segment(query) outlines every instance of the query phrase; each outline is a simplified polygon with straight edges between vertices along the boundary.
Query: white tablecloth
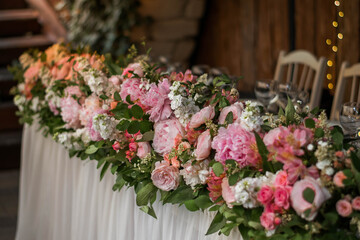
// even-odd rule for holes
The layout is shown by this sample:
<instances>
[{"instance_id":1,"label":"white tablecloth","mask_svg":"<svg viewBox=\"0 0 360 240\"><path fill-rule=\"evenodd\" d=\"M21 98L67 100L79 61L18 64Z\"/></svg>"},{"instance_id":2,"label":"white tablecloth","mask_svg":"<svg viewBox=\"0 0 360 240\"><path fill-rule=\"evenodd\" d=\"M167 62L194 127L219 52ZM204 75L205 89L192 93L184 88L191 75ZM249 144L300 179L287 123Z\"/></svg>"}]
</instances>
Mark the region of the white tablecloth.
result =
<instances>
[{"instance_id":1,"label":"white tablecloth","mask_svg":"<svg viewBox=\"0 0 360 240\"><path fill-rule=\"evenodd\" d=\"M190 212L183 206L163 205L157 201L154 206L158 219L155 219L138 209L135 202L135 195L133 189L123 189L119 192L113 192L112 188L115 178L109 171L100 183L99 178L100 170L96 169L96 161L82 160L75 158L69 158L67 150L49 137L45 138L41 133L36 131L37 125L31 126L25 125L23 133L18 221L16 240L105 240L122 239L126 240L141 239L165 240L216 239L241 239L239 231L233 231L230 237L215 234L204 237L212 219L209 213L195 212Z\"/></svg>"}]
</instances>

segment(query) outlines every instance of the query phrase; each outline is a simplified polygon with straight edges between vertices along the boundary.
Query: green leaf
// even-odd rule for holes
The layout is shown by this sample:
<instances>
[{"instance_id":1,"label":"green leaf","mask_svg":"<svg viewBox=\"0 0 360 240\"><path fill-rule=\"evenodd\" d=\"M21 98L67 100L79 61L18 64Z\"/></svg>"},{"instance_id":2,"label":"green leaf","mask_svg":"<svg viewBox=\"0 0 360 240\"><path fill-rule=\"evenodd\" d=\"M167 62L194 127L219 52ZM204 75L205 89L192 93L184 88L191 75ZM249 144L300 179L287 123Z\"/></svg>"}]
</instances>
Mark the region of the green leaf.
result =
<instances>
[{"instance_id":1,"label":"green leaf","mask_svg":"<svg viewBox=\"0 0 360 240\"><path fill-rule=\"evenodd\" d=\"M225 122L228 124L232 124L233 122L233 113L231 110L227 115L225 119Z\"/></svg>"},{"instance_id":2,"label":"green leaf","mask_svg":"<svg viewBox=\"0 0 360 240\"><path fill-rule=\"evenodd\" d=\"M131 102L131 97L132 96L128 95L126 97L126 102L132 105L133 104L134 104L132 100Z\"/></svg>"},{"instance_id":3,"label":"green leaf","mask_svg":"<svg viewBox=\"0 0 360 240\"><path fill-rule=\"evenodd\" d=\"M219 177L224 171L224 168L222 164L223 163L217 162L212 165L213 172L214 170L215 175Z\"/></svg>"},{"instance_id":4,"label":"green leaf","mask_svg":"<svg viewBox=\"0 0 360 240\"><path fill-rule=\"evenodd\" d=\"M121 96L120 98L119 92L115 92L114 95L114 100L117 101L121 101Z\"/></svg>"},{"instance_id":5,"label":"green leaf","mask_svg":"<svg viewBox=\"0 0 360 240\"><path fill-rule=\"evenodd\" d=\"M317 128L316 127L315 132L314 134L315 138L320 138L324 136L324 134L325 134L323 129L321 128Z\"/></svg>"},{"instance_id":6,"label":"green leaf","mask_svg":"<svg viewBox=\"0 0 360 240\"><path fill-rule=\"evenodd\" d=\"M106 172L110 165L109 161L108 163L107 161L102 168L100 175L100 182L102 180Z\"/></svg>"},{"instance_id":7,"label":"green leaf","mask_svg":"<svg viewBox=\"0 0 360 240\"><path fill-rule=\"evenodd\" d=\"M185 185L179 187L168 195L164 200L163 203L170 203L174 204L179 203L183 203L186 201L194 198L193 190L189 186Z\"/></svg>"},{"instance_id":8,"label":"green leaf","mask_svg":"<svg viewBox=\"0 0 360 240\"><path fill-rule=\"evenodd\" d=\"M286 120L288 124L294 121L295 111L294 105L293 104L290 98L288 96L288 101L287 105L285 109L285 114Z\"/></svg>"},{"instance_id":9,"label":"green leaf","mask_svg":"<svg viewBox=\"0 0 360 240\"><path fill-rule=\"evenodd\" d=\"M136 118L137 119L141 119L143 115L143 111L141 107L137 105L133 105L130 111L131 111L132 116Z\"/></svg>"},{"instance_id":10,"label":"green leaf","mask_svg":"<svg viewBox=\"0 0 360 240\"><path fill-rule=\"evenodd\" d=\"M195 200L191 199L191 200L184 201L186 202L184 203L186 208L190 211L195 211L199 210L199 207L196 205Z\"/></svg>"},{"instance_id":11,"label":"green leaf","mask_svg":"<svg viewBox=\"0 0 360 240\"><path fill-rule=\"evenodd\" d=\"M231 186L235 185L238 181L240 176L240 172L238 172L234 174L229 176L229 180L227 181L229 181L229 185Z\"/></svg>"},{"instance_id":12,"label":"green leaf","mask_svg":"<svg viewBox=\"0 0 360 240\"><path fill-rule=\"evenodd\" d=\"M94 145L90 145L85 151L85 153L89 155L92 154L93 154L98 151L98 148Z\"/></svg>"},{"instance_id":13,"label":"green leaf","mask_svg":"<svg viewBox=\"0 0 360 240\"><path fill-rule=\"evenodd\" d=\"M153 208L148 206L144 206L140 208L140 210L148 214L156 219L157 219L157 217Z\"/></svg>"},{"instance_id":14,"label":"green leaf","mask_svg":"<svg viewBox=\"0 0 360 240\"><path fill-rule=\"evenodd\" d=\"M40 57L41 62L46 62L47 56L45 52L42 52L41 56Z\"/></svg>"},{"instance_id":15,"label":"green leaf","mask_svg":"<svg viewBox=\"0 0 360 240\"><path fill-rule=\"evenodd\" d=\"M150 131L146 132L143 134L141 139L136 141L137 142L145 142L152 141L154 137L154 131Z\"/></svg>"},{"instance_id":16,"label":"green leaf","mask_svg":"<svg viewBox=\"0 0 360 240\"><path fill-rule=\"evenodd\" d=\"M231 230L237 226L237 224L235 223L229 223L225 224L225 225L221 230L221 234L222 232L225 236L229 236L231 232Z\"/></svg>"},{"instance_id":17,"label":"green leaf","mask_svg":"<svg viewBox=\"0 0 360 240\"><path fill-rule=\"evenodd\" d=\"M105 100L109 98L109 97L104 94L103 94L99 96L101 99Z\"/></svg>"},{"instance_id":18,"label":"green leaf","mask_svg":"<svg viewBox=\"0 0 360 240\"><path fill-rule=\"evenodd\" d=\"M315 128L315 122L312 118L308 118L306 119L305 120L305 125L306 127L311 129L314 128Z\"/></svg>"},{"instance_id":19,"label":"green leaf","mask_svg":"<svg viewBox=\"0 0 360 240\"><path fill-rule=\"evenodd\" d=\"M111 173L113 174L117 173L116 172L119 167L119 165L115 165L111 167Z\"/></svg>"},{"instance_id":20,"label":"green leaf","mask_svg":"<svg viewBox=\"0 0 360 240\"><path fill-rule=\"evenodd\" d=\"M309 188L306 188L303 192L303 198L308 202L311 204L313 203L315 197L315 193L314 190L308 187Z\"/></svg>"},{"instance_id":21,"label":"green leaf","mask_svg":"<svg viewBox=\"0 0 360 240\"><path fill-rule=\"evenodd\" d=\"M152 184L154 183L151 182L149 183L140 189L137 193L136 199L136 203L138 206L142 206L147 205L147 204L153 195L154 194L156 194L157 190L156 192L157 188Z\"/></svg>"},{"instance_id":22,"label":"green leaf","mask_svg":"<svg viewBox=\"0 0 360 240\"><path fill-rule=\"evenodd\" d=\"M309 217L311 213L311 208L310 208L304 211L304 213L305 217Z\"/></svg>"},{"instance_id":23,"label":"green leaf","mask_svg":"<svg viewBox=\"0 0 360 240\"><path fill-rule=\"evenodd\" d=\"M208 195L201 195L195 199L194 200L194 201L196 205L197 206L202 209L206 209L213 205L213 203L210 199Z\"/></svg>"},{"instance_id":24,"label":"green leaf","mask_svg":"<svg viewBox=\"0 0 360 240\"><path fill-rule=\"evenodd\" d=\"M268 156L269 152L266 147L263 141L259 135L257 134L259 133L254 132L259 153L262 159L263 165L263 172L269 171L274 172L274 169L271 162L268 161Z\"/></svg>"},{"instance_id":25,"label":"green leaf","mask_svg":"<svg viewBox=\"0 0 360 240\"><path fill-rule=\"evenodd\" d=\"M262 228L262 227L260 223L258 222L253 221L249 221L248 224L249 226L257 230L263 229Z\"/></svg>"},{"instance_id":26,"label":"green leaf","mask_svg":"<svg viewBox=\"0 0 360 240\"><path fill-rule=\"evenodd\" d=\"M335 145L340 146L343 144L343 138L344 140L343 134L337 131L333 133L332 136L333 140Z\"/></svg>"},{"instance_id":27,"label":"green leaf","mask_svg":"<svg viewBox=\"0 0 360 240\"><path fill-rule=\"evenodd\" d=\"M319 113L320 109L319 107L315 107L314 109L310 111L311 114L316 115Z\"/></svg>"},{"instance_id":28,"label":"green leaf","mask_svg":"<svg viewBox=\"0 0 360 240\"><path fill-rule=\"evenodd\" d=\"M240 232L243 239L244 240L250 240L249 232L250 228L246 227L245 225L241 224L238 228Z\"/></svg>"},{"instance_id":29,"label":"green leaf","mask_svg":"<svg viewBox=\"0 0 360 240\"><path fill-rule=\"evenodd\" d=\"M140 128L140 123L137 121L134 121L130 122L130 123L127 130L129 134L137 134L135 133L139 132Z\"/></svg>"},{"instance_id":30,"label":"green leaf","mask_svg":"<svg viewBox=\"0 0 360 240\"><path fill-rule=\"evenodd\" d=\"M358 156L357 156L355 152L352 151L350 157L351 155L352 164L354 168L355 168L357 172L360 172L360 160Z\"/></svg>"},{"instance_id":31,"label":"green leaf","mask_svg":"<svg viewBox=\"0 0 360 240\"><path fill-rule=\"evenodd\" d=\"M141 121L140 122L140 131L142 134L152 130L152 128L153 124L149 121L147 120L143 120Z\"/></svg>"},{"instance_id":32,"label":"green leaf","mask_svg":"<svg viewBox=\"0 0 360 240\"><path fill-rule=\"evenodd\" d=\"M126 131L128 128L130 124L130 121L124 119L122 120L117 124L116 128L120 131Z\"/></svg>"},{"instance_id":33,"label":"green leaf","mask_svg":"<svg viewBox=\"0 0 360 240\"><path fill-rule=\"evenodd\" d=\"M226 223L226 219L222 214L218 212L211 223L209 229L207 231L206 235L209 235L219 231L220 229L224 227Z\"/></svg>"},{"instance_id":34,"label":"green leaf","mask_svg":"<svg viewBox=\"0 0 360 240\"><path fill-rule=\"evenodd\" d=\"M285 114L283 109L281 108L279 108L278 114L279 118L280 116L284 116Z\"/></svg>"},{"instance_id":35,"label":"green leaf","mask_svg":"<svg viewBox=\"0 0 360 240\"><path fill-rule=\"evenodd\" d=\"M121 175L118 175L116 182L113 186L112 190L114 191L118 190L119 192L125 184L126 182L122 177Z\"/></svg>"}]
</instances>

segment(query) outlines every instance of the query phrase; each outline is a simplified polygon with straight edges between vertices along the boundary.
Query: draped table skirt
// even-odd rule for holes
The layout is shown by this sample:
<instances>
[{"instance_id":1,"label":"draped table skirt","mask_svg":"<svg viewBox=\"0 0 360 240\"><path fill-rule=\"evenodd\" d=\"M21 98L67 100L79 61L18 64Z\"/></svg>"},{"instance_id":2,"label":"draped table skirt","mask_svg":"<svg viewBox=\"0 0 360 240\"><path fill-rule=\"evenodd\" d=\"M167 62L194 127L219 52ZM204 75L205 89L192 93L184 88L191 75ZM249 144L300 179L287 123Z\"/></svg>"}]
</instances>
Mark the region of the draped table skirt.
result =
<instances>
[{"instance_id":1,"label":"draped table skirt","mask_svg":"<svg viewBox=\"0 0 360 240\"><path fill-rule=\"evenodd\" d=\"M69 158L68 151L49 137L44 137L41 132L37 131L38 124L24 126L22 145L20 183L18 220L16 240L112 240L119 239L134 240L151 239L155 240L230 239L241 239L239 231L233 231L229 237L216 235L204 236L215 214L207 212L190 212L184 206L170 205L162 205L158 200L154 204L154 208L158 219L153 218L140 210L135 202L135 194L133 188L128 189L124 187L121 191L113 192L112 187L116 179L110 172L106 173L102 181L100 181L100 169L96 169L97 162L88 160L83 161L75 157Z\"/></svg>"}]
</instances>

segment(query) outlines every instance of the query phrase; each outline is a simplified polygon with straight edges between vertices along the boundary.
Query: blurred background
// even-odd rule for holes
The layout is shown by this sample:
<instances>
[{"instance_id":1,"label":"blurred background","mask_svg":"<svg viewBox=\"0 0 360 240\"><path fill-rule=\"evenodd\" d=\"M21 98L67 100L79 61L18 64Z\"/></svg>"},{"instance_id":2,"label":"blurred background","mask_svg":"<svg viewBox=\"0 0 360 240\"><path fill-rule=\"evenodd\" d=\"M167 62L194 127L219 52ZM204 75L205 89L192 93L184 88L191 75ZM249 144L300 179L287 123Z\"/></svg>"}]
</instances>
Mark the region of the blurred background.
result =
<instances>
[{"instance_id":1,"label":"blurred background","mask_svg":"<svg viewBox=\"0 0 360 240\"><path fill-rule=\"evenodd\" d=\"M82 46L87 44L99 52L110 52L115 56L125 53L131 43L135 43L140 51L144 51L140 43L145 39L147 48L152 47L151 55L155 60L162 55L172 62L178 62L185 66L204 64L214 67L220 67L230 74L243 77L237 86L243 96L251 95L256 80L273 78L280 50L291 51L297 49L306 49L318 57L326 57L328 67L323 86L323 96L322 107L329 109L336 85L336 80L341 63L346 60L351 64L359 62L359 24L360 0L347 1L321 0L225 0L221 1L213 0L12 0L0 2L0 148L1 154L0 169L15 169L19 167L21 136L21 128L15 115L16 109L9 94L9 89L16 84L6 69L24 50L32 47L43 49L58 41L72 41L75 45Z\"/></svg>"}]
</instances>

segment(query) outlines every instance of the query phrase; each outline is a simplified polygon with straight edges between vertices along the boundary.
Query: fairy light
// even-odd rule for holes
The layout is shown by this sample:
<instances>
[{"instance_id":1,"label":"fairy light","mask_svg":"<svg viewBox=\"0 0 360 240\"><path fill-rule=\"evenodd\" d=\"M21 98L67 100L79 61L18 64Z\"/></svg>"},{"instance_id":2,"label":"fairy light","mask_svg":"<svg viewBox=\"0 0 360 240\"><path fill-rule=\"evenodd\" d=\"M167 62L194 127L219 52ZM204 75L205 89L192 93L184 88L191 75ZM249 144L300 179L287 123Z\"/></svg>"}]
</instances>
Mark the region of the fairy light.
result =
<instances>
[{"instance_id":1,"label":"fairy light","mask_svg":"<svg viewBox=\"0 0 360 240\"><path fill-rule=\"evenodd\" d=\"M338 45L339 41L343 40L344 36L340 29L340 24L342 23L342 19L345 15L343 11L343 10L340 9L342 4L341 5L341 0L336 0L332 3L334 3L336 9L336 13L335 18L331 23L333 28L335 28L336 34L331 38L326 38L325 42L327 46L329 46L331 53L329 57L328 58L327 64L328 68L328 72L326 75L327 81L328 79L327 86L329 90L333 90L335 86L334 80L336 79L332 76L336 76L336 65L337 52L339 51L339 47Z\"/></svg>"}]
</instances>

